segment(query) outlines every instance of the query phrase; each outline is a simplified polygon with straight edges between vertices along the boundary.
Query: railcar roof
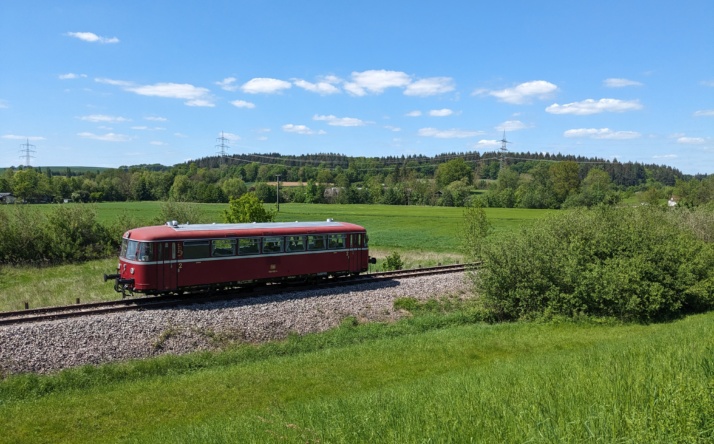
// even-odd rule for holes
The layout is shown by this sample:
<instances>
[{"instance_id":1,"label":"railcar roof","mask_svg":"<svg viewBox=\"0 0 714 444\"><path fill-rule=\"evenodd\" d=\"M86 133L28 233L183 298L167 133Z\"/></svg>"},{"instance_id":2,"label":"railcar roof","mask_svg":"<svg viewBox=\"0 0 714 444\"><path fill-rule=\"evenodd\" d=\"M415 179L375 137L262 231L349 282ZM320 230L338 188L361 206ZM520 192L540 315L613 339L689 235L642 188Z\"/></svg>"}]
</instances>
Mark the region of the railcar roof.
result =
<instances>
[{"instance_id":1,"label":"railcar roof","mask_svg":"<svg viewBox=\"0 0 714 444\"><path fill-rule=\"evenodd\" d=\"M165 225L135 228L126 232L123 237L138 240L190 239L241 236L290 235L313 233L356 232L364 232L364 227L350 223L333 221L299 222L258 223L218 224L176 224L170 221Z\"/></svg>"}]
</instances>

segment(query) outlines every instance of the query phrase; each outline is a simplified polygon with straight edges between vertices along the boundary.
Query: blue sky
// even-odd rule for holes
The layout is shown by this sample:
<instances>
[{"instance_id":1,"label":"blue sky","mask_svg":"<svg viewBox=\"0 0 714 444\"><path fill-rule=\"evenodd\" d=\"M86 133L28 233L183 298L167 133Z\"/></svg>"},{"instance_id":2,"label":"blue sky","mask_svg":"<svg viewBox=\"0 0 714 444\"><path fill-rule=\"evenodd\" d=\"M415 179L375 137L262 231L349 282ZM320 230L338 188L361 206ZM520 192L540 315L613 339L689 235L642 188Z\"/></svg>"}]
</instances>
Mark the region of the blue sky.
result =
<instances>
[{"instance_id":1,"label":"blue sky","mask_svg":"<svg viewBox=\"0 0 714 444\"><path fill-rule=\"evenodd\" d=\"M714 2L710 0L484 1L240 1L25 1L0 2L0 167L26 164L20 150L26 141L35 146L31 165L116 167L144 163L172 164L217 154L221 131L228 140L228 153L264 153L299 154L329 152L357 156L378 156L497 150L505 128L510 151L558 153L669 165L689 174L714 174Z\"/></svg>"}]
</instances>

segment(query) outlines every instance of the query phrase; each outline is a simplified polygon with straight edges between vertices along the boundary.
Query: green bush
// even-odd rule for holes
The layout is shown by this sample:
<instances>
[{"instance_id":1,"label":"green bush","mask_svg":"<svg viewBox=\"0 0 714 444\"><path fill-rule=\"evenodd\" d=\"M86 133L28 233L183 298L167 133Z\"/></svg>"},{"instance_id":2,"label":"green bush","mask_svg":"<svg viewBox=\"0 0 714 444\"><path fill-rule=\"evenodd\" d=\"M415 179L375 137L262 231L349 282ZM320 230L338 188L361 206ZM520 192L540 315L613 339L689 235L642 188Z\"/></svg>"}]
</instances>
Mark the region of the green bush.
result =
<instances>
[{"instance_id":1,"label":"green bush","mask_svg":"<svg viewBox=\"0 0 714 444\"><path fill-rule=\"evenodd\" d=\"M26 264L41 265L83 261L105 257L113 253L120 239L113 236L113 231L97 222L95 209L90 206L57 206L48 211L41 211L30 206L18 205L0 213L0 262L8 264Z\"/></svg>"},{"instance_id":2,"label":"green bush","mask_svg":"<svg viewBox=\"0 0 714 444\"><path fill-rule=\"evenodd\" d=\"M622 208L601 207L591 210L583 209L560 213L524 229L512 237L495 239L481 246L481 256L484 262L483 268L474 275L475 286L486 307L496 319L509 320L558 316L587 316L612 317L625 321L649 321L669 319L687 313L708 310L714 307L714 245L699 238L679 218L663 209L648 207Z\"/></svg>"},{"instance_id":3,"label":"green bush","mask_svg":"<svg viewBox=\"0 0 714 444\"><path fill-rule=\"evenodd\" d=\"M384 260L383 267L384 271L396 270L400 270L404 268L404 263L399 253L395 251Z\"/></svg>"}]
</instances>

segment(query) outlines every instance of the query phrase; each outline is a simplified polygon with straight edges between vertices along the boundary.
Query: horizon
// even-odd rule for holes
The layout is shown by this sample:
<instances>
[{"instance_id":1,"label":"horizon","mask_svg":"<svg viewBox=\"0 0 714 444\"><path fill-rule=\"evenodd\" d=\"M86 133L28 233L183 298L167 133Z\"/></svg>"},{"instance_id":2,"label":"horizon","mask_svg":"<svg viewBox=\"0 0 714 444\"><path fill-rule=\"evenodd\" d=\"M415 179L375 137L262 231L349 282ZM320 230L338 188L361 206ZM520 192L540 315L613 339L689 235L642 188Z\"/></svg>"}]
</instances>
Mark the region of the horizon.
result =
<instances>
[{"instance_id":1,"label":"horizon","mask_svg":"<svg viewBox=\"0 0 714 444\"><path fill-rule=\"evenodd\" d=\"M671 167L687 175L714 174L714 61L709 50L714 37L714 1L696 0L677 7L666 2L605 0L591 5L555 0L540 5L523 0L484 4L450 0L417 5L403 1L344 4L316 0L306 5L285 1L222 1L196 6L163 1L110 3L32 1L0 4L0 49L5 63L0 73L0 168L30 165L92 164L91 169L148 164L175 165L219 154L277 153L286 156L332 153L353 157L437 156L448 153L498 151L505 130L509 152L559 154Z\"/></svg>"}]
</instances>

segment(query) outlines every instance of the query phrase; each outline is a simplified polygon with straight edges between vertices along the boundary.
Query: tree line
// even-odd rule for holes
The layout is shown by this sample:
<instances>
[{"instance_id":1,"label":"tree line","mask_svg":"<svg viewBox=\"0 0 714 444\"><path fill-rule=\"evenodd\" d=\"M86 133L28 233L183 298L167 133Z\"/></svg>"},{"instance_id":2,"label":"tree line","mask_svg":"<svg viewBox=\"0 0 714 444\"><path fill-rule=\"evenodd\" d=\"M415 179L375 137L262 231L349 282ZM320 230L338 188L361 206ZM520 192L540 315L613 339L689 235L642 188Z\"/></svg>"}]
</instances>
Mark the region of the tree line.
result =
<instances>
[{"instance_id":1,"label":"tree line","mask_svg":"<svg viewBox=\"0 0 714 444\"><path fill-rule=\"evenodd\" d=\"M714 193L711 176L687 176L672 167L552 154L511 153L504 159L497 153L461 152L433 156L409 156L372 158L327 154L284 156L276 153L208 157L172 166L152 165L123 166L115 169L72 171L25 167L7 168L0 175L0 192L9 192L22 202L61 202L69 200L79 202L170 200L188 202L221 203L253 191L262 202L296 202L317 203L467 206L478 200L482 206L536 208L556 208L615 203L636 192L652 202L673 196L689 205L697 205L711 200Z\"/></svg>"}]
</instances>

